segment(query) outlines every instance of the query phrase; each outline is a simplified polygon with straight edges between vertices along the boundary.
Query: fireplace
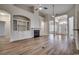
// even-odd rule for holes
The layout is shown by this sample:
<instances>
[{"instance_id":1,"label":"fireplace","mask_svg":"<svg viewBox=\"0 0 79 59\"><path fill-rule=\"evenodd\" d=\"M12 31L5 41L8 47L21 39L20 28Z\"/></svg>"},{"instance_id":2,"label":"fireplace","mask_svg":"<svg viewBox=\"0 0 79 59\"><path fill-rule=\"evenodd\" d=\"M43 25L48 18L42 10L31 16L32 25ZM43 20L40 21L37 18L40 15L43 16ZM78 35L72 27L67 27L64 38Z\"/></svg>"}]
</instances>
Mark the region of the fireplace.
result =
<instances>
[{"instance_id":1,"label":"fireplace","mask_svg":"<svg viewBox=\"0 0 79 59\"><path fill-rule=\"evenodd\" d=\"M37 37L41 36L40 35L40 30L34 30L34 38Z\"/></svg>"}]
</instances>

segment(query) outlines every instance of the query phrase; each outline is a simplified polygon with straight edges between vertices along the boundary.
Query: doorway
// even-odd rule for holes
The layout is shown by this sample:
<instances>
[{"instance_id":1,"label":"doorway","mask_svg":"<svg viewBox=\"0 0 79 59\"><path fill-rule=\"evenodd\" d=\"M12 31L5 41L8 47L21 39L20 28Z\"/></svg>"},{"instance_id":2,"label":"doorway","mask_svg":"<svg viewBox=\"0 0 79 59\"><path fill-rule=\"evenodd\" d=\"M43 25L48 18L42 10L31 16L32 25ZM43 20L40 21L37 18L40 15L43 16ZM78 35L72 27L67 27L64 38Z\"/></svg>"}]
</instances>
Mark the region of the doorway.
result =
<instances>
[{"instance_id":1,"label":"doorway","mask_svg":"<svg viewBox=\"0 0 79 59\"><path fill-rule=\"evenodd\" d=\"M67 15L63 15L61 16L55 17L55 20L49 21L49 34L55 35L55 38L53 39L60 39L58 40L62 39L66 39L67 41L68 29L68 21L67 20L68 16Z\"/></svg>"},{"instance_id":2,"label":"doorway","mask_svg":"<svg viewBox=\"0 0 79 59\"><path fill-rule=\"evenodd\" d=\"M10 24L11 26L10 21L10 14L7 12L3 10L0 10L0 49L6 46L10 41L10 32L11 34L10 29Z\"/></svg>"},{"instance_id":3,"label":"doorway","mask_svg":"<svg viewBox=\"0 0 79 59\"><path fill-rule=\"evenodd\" d=\"M5 22L1 21L0 22L0 37L6 36L5 35Z\"/></svg>"}]
</instances>

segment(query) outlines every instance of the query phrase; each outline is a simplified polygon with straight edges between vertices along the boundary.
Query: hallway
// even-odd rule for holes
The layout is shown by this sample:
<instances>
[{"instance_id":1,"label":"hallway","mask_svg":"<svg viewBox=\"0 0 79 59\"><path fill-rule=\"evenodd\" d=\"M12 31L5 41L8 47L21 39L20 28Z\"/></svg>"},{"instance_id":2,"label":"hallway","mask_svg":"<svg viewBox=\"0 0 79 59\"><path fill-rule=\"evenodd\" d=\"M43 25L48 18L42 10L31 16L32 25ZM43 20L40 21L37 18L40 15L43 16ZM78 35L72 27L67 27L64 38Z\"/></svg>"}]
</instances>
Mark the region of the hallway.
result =
<instances>
[{"instance_id":1,"label":"hallway","mask_svg":"<svg viewBox=\"0 0 79 59\"><path fill-rule=\"evenodd\" d=\"M71 55L75 54L75 50L76 51L73 42L74 44L73 40L68 39L70 40L64 38L66 37L65 35L63 39L62 37L61 39L62 35L56 35L55 40L53 34L48 35L50 36L46 36L35 38L33 38L25 40L17 41L6 44L6 47L5 47L1 49L0 50L0 54L4 55L8 54L9 55L18 55L16 54L21 55ZM59 40L58 38L59 36Z\"/></svg>"}]
</instances>

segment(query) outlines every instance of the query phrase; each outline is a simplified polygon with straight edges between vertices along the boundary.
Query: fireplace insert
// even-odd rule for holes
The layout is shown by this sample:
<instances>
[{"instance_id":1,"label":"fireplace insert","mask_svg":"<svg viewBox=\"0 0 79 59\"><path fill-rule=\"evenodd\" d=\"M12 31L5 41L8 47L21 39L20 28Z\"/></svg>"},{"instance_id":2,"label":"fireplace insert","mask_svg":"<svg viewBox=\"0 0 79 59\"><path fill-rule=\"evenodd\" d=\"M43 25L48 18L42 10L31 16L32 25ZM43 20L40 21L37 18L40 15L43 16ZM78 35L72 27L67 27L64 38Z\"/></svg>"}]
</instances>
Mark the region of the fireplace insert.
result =
<instances>
[{"instance_id":1,"label":"fireplace insert","mask_svg":"<svg viewBox=\"0 0 79 59\"><path fill-rule=\"evenodd\" d=\"M34 30L34 38L37 37L41 36L40 35L40 30Z\"/></svg>"}]
</instances>

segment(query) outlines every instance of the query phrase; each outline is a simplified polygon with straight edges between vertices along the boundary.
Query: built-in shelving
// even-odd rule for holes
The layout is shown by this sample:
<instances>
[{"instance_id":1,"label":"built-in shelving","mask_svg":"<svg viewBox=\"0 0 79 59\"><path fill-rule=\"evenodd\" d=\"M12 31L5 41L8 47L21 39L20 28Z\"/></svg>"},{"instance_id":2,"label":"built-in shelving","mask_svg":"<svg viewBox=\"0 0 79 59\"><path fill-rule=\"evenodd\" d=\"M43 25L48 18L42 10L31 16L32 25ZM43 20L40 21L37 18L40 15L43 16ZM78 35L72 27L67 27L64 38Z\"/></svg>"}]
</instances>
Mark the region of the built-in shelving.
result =
<instances>
[{"instance_id":1,"label":"built-in shelving","mask_svg":"<svg viewBox=\"0 0 79 59\"><path fill-rule=\"evenodd\" d=\"M26 17L18 15L14 15L13 18L13 30L16 31L23 31L30 30L30 19L29 19Z\"/></svg>"}]
</instances>

